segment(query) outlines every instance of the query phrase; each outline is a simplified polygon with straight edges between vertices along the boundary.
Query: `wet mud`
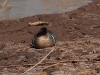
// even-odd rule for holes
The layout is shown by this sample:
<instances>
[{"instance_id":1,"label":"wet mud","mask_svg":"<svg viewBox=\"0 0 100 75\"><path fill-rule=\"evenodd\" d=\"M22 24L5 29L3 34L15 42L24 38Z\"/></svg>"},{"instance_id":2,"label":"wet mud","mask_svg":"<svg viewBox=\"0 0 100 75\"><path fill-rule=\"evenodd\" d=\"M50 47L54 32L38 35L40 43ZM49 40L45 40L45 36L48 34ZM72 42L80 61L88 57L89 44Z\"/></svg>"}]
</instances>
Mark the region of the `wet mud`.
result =
<instances>
[{"instance_id":1,"label":"wet mud","mask_svg":"<svg viewBox=\"0 0 100 75\"><path fill-rule=\"evenodd\" d=\"M7 75L22 75L22 73L24 73L23 75L70 75L99 75L100 73L100 0L96 0L93 2L86 6L84 6L78 9L68 13L58 14L51 14L45 15L47 14L33 16L22 18L21 19L9 20L0 21L0 75L6 74ZM38 49L32 48L30 47L31 43L31 40L34 35L41 27L46 27L50 30L56 35L57 41L55 49L54 47L53 47L42 49ZM48 24L33 25L29 25L30 22L37 22L40 21L48 22ZM36 64L42 60L53 48L54 48L53 52L46 57L42 62L37 65ZM26 71L32 67L34 66L35 64L36 66L27 72Z\"/></svg>"}]
</instances>

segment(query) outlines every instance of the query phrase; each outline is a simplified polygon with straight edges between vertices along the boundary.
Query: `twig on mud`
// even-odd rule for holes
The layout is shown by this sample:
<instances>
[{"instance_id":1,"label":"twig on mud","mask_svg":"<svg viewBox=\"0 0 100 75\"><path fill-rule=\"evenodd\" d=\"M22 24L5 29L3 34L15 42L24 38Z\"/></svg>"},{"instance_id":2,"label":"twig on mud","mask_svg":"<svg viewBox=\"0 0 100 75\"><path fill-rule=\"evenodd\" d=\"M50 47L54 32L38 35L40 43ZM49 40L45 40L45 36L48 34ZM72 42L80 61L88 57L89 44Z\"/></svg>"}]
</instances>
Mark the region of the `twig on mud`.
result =
<instances>
[{"instance_id":1,"label":"twig on mud","mask_svg":"<svg viewBox=\"0 0 100 75\"><path fill-rule=\"evenodd\" d=\"M49 25L50 27L51 23L42 21L38 21L36 22L29 22L29 25L32 26L36 26L46 24L44 25Z\"/></svg>"},{"instance_id":2,"label":"twig on mud","mask_svg":"<svg viewBox=\"0 0 100 75\"><path fill-rule=\"evenodd\" d=\"M77 62L91 62L96 63L100 63L100 61L93 61L81 60L71 60L67 61L61 61L57 63L55 61L54 63L50 62L51 63L48 63L52 65L47 66L44 68L42 69L45 69L59 64L67 63L72 62L70 63L74 62L72 63ZM0 68L15 67L22 66L33 66L35 64L24 64L22 65L14 65L4 66L0 66ZM41 66L41 64L44 65L44 63L40 63ZM45 64L46 64L46 63L45 62Z\"/></svg>"},{"instance_id":3,"label":"twig on mud","mask_svg":"<svg viewBox=\"0 0 100 75\"><path fill-rule=\"evenodd\" d=\"M100 26L100 25L96 25L96 26L91 27L93 28L99 28Z\"/></svg>"},{"instance_id":4,"label":"twig on mud","mask_svg":"<svg viewBox=\"0 0 100 75\"><path fill-rule=\"evenodd\" d=\"M21 65L10 65L8 66L0 66L0 68L4 68L13 67L17 67Z\"/></svg>"},{"instance_id":5,"label":"twig on mud","mask_svg":"<svg viewBox=\"0 0 100 75\"><path fill-rule=\"evenodd\" d=\"M44 70L50 67L57 66L55 65L61 64L59 62L57 63L47 66L41 70Z\"/></svg>"},{"instance_id":6,"label":"twig on mud","mask_svg":"<svg viewBox=\"0 0 100 75\"><path fill-rule=\"evenodd\" d=\"M26 73L37 66L38 65L42 62L53 52L56 47L55 45L48 54L36 64L32 67L27 70L23 73L21 75L25 74Z\"/></svg>"},{"instance_id":7,"label":"twig on mud","mask_svg":"<svg viewBox=\"0 0 100 75\"><path fill-rule=\"evenodd\" d=\"M100 6L100 3L98 3L97 6Z\"/></svg>"}]
</instances>

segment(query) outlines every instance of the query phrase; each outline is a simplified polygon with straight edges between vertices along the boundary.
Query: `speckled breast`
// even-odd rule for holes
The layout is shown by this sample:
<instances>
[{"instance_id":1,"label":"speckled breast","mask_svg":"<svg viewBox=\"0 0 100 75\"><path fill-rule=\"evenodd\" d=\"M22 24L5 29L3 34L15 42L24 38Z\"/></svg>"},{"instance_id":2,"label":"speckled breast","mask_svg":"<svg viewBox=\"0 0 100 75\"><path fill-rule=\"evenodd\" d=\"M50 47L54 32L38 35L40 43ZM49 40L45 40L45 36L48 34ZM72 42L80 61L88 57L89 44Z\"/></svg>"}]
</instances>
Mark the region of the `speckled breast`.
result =
<instances>
[{"instance_id":1,"label":"speckled breast","mask_svg":"<svg viewBox=\"0 0 100 75\"><path fill-rule=\"evenodd\" d=\"M38 49L39 48L51 47L55 45L54 41L48 37L44 35L45 36L42 36L38 37L36 41L35 40L35 45Z\"/></svg>"}]
</instances>

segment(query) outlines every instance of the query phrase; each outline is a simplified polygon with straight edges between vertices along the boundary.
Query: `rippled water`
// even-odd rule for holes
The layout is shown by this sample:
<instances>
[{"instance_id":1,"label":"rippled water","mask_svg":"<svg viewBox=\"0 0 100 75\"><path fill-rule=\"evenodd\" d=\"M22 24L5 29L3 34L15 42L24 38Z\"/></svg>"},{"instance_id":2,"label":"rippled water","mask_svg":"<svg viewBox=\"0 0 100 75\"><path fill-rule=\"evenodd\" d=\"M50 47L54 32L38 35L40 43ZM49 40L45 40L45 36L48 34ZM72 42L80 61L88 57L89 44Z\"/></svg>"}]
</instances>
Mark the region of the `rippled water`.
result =
<instances>
[{"instance_id":1,"label":"rippled water","mask_svg":"<svg viewBox=\"0 0 100 75\"><path fill-rule=\"evenodd\" d=\"M91 2L93 1L90 0L0 0L0 20L3 19L10 19L21 18L25 17L30 16L41 14L48 14L61 13L68 12L76 9L77 8L78 8Z\"/></svg>"}]
</instances>

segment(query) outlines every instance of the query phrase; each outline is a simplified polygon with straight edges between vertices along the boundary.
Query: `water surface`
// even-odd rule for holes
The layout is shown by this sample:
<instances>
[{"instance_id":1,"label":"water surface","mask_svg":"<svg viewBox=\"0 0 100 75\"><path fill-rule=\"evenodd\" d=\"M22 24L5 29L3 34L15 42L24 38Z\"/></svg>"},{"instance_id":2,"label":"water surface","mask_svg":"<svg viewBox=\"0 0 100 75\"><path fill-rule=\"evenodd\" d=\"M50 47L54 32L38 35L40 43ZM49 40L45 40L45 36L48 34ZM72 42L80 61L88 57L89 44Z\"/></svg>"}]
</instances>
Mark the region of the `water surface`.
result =
<instances>
[{"instance_id":1,"label":"water surface","mask_svg":"<svg viewBox=\"0 0 100 75\"><path fill-rule=\"evenodd\" d=\"M41 14L49 14L60 13L69 12L78 8L91 2L93 1L90 0L0 0L0 20L5 19L12 19L21 18L25 17L30 16Z\"/></svg>"}]
</instances>

